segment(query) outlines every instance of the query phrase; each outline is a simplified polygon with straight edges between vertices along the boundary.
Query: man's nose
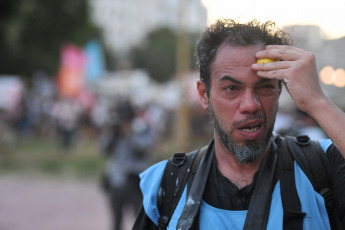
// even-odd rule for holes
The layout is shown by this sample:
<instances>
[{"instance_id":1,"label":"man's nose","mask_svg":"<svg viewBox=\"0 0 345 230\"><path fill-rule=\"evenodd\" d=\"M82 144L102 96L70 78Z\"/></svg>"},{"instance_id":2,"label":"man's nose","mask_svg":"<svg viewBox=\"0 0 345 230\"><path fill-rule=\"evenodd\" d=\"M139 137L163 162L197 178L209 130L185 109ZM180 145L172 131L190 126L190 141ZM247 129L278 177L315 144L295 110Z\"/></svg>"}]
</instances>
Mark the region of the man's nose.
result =
<instances>
[{"instance_id":1,"label":"man's nose","mask_svg":"<svg viewBox=\"0 0 345 230\"><path fill-rule=\"evenodd\" d=\"M261 104L259 98L259 96L252 90L247 89L243 94L242 99L240 106L240 112L243 113L254 113L261 109Z\"/></svg>"}]
</instances>

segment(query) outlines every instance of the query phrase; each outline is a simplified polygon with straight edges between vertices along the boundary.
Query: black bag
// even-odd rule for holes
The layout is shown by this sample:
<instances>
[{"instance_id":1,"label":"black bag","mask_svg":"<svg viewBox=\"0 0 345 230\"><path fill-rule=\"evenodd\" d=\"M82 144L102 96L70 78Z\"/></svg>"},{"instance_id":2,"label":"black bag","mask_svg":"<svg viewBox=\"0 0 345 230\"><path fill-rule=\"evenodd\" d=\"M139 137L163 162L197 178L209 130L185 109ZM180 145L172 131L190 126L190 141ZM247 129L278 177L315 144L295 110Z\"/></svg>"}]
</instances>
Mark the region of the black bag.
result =
<instances>
[{"instance_id":1,"label":"black bag","mask_svg":"<svg viewBox=\"0 0 345 230\"><path fill-rule=\"evenodd\" d=\"M300 213L300 207L299 200L294 182L294 173L291 174L291 162L296 161L311 182L317 192L324 197L332 229L342 229L339 221L335 212L329 164L324 152L317 141L311 141L308 136L288 137L283 138L279 136L275 137L283 142L279 146L282 151L280 154L284 155L281 162L282 165L289 165L280 169L280 174L288 172L281 180L281 188L284 213L284 229L288 229L288 226L299 226L297 229L302 226L304 214ZM192 183L197 169L202 158L206 152L207 146L202 149L198 149L187 154L181 153L176 153L167 163L163 176L157 200L160 214L158 229L166 229L169 223L171 217L174 212L187 181L189 186ZM293 188L291 191L291 183L293 183ZM287 211L287 209L296 209L292 210ZM281 145L285 146L283 150Z\"/></svg>"},{"instance_id":2,"label":"black bag","mask_svg":"<svg viewBox=\"0 0 345 230\"><path fill-rule=\"evenodd\" d=\"M290 137L288 136L284 138L280 137L283 140L282 147L285 153L290 153L282 155L282 166L280 169L281 185L281 193L284 212L284 226L286 225L295 226L289 229L302 229L303 218L300 218L303 213L297 213L301 210L299 198L296 190L295 179L293 171L294 170L293 161L294 159L306 175L313 186L316 192L323 196L329 218L331 229L341 230L345 228L342 225L334 204L333 184L332 183L331 167L325 153L320 145L318 141L313 141L306 135L301 135L296 137ZM291 217L291 212L292 214L295 217ZM295 227L300 224L299 228Z\"/></svg>"},{"instance_id":3,"label":"black bag","mask_svg":"<svg viewBox=\"0 0 345 230\"><path fill-rule=\"evenodd\" d=\"M160 213L160 217L158 221L158 229L166 229L169 223L175 209L179 201L182 194L187 181L191 184L194 178L194 176L201 160L207 148L207 146L203 148L195 150L187 154L183 153L175 153L172 158L169 159L165 168L159 191L157 200L158 208Z\"/></svg>"}]
</instances>

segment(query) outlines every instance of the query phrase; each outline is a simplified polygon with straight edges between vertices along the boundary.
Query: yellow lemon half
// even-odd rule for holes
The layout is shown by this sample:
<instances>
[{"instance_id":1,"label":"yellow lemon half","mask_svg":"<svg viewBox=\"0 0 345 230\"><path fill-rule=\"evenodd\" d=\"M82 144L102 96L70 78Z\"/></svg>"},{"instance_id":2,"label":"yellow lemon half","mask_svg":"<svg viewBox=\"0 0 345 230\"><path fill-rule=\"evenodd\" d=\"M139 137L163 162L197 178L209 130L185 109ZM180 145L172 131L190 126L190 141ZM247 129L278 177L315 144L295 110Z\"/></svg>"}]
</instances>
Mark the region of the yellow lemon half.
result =
<instances>
[{"instance_id":1,"label":"yellow lemon half","mask_svg":"<svg viewBox=\"0 0 345 230\"><path fill-rule=\"evenodd\" d=\"M263 63L267 63L279 61L276 59L264 58L262 59L258 59L257 62L258 64Z\"/></svg>"}]
</instances>

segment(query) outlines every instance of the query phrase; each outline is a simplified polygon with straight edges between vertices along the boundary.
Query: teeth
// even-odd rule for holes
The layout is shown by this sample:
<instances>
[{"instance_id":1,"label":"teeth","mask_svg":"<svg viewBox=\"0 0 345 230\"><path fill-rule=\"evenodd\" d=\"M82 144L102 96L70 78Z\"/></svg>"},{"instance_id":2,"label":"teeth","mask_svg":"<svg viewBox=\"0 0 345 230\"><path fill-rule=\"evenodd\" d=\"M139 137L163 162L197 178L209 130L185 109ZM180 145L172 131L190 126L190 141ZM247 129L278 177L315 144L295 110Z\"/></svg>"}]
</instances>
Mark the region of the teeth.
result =
<instances>
[{"instance_id":1,"label":"teeth","mask_svg":"<svg viewBox=\"0 0 345 230\"><path fill-rule=\"evenodd\" d=\"M252 126L254 127L246 128L241 129L246 132L254 132L258 130L259 128L259 126Z\"/></svg>"}]
</instances>

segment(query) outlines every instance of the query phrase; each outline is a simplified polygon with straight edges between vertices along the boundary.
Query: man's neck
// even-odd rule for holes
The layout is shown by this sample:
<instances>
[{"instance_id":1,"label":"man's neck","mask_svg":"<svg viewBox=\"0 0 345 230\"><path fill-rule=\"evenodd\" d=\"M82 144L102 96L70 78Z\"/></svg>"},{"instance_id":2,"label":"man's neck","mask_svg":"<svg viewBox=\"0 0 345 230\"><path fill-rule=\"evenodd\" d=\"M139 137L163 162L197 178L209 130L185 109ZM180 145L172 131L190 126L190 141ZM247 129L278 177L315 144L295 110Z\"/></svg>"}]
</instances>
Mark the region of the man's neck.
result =
<instances>
[{"instance_id":1,"label":"man's neck","mask_svg":"<svg viewBox=\"0 0 345 230\"><path fill-rule=\"evenodd\" d=\"M258 159L250 163L239 163L233 155L226 147L215 139L215 154L217 161L217 167L224 177L228 179L233 183L239 188L242 188L252 183L255 174L259 169L261 163L264 156L269 150L269 144L263 154L260 155Z\"/></svg>"}]
</instances>

